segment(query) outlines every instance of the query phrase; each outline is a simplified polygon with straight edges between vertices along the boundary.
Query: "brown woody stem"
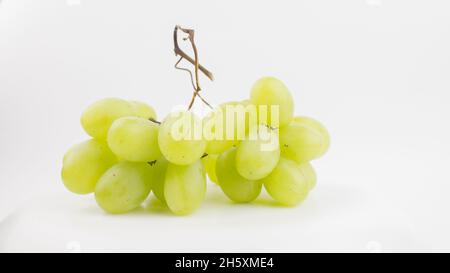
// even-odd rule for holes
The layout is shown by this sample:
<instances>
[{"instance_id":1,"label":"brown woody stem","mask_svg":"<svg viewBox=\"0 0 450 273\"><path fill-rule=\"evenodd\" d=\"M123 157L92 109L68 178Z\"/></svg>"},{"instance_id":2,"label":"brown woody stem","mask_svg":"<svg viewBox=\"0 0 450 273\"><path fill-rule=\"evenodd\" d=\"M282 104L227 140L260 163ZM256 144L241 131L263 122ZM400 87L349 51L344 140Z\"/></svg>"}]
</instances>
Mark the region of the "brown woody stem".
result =
<instances>
[{"instance_id":1,"label":"brown woody stem","mask_svg":"<svg viewBox=\"0 0 450 273\"><path fill-rule=\"evenodd\" d=\"M212 109L212 107L199 93L201 90L199 79L199 70L205 74L210 80L214 79L212 73L202 66L199 63L198 51L194 39L195 32L193 29L189 29L183 28L177 25L174 30L174 49L176 56L180 56L180 59L176 62L175 67L177 69L186 71L189 73L194 92L188 106L188 110L190 110L194 103L197 96L208 106ZM189 40L192 47L194 54L194 59L193 59L183 51L180 48L178 44L178 39L177 35L178 31L179 30L189 35L183 40ZM194 71L195 73L193 77L191 70L184 68L178 66L182 59L186 59L192 64L194 65ZM195 75L195 84L194 81L194 77Z\"/></svg>"}]
</instances>

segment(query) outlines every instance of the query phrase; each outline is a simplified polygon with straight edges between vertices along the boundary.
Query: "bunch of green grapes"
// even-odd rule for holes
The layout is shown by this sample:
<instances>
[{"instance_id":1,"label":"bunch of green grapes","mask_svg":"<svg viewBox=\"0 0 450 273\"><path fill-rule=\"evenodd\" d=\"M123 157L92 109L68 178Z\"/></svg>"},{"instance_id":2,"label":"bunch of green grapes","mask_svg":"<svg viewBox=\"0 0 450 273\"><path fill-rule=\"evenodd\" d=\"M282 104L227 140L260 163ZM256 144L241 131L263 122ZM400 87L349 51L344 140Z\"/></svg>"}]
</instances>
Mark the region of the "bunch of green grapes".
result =
<instances>
[{"instance_id":1,"label":"bunch of green grapes","mask_svg":"<svg viewBox=\"0 0 450 273\"><path fill-rule=\"evenodd\" d=\"M62 179L68 190L78 194L94 193L98 206L110 214L124 213L139 208L151 193L177 215L190 214L200 207L205 197L207 184L207 177L221 188L225 195L234 202L244 203L254 201L260 194L263 187L280 204L292 206L303 201L316 184L316 174L309 161L321 156L328 150L330 139L328 132L322 124L311 118L294 115L294 105L291 93L281 81L272 77L266 77L257 81L253 86L248 100L228 102L220 105L202 119L189 110L170 113L160 123L153 108L142 102L110 98L100 100L90 105L81 116L82 127L91 138L74 146L63 156Z\"/></svg>"},{"instance_id":2,"label":"bunch of green grapes","mask_svg":"<svg viewBox=\"0 0 450 273\"><path fill-rule=\"evenodd\" d=\"M310 162L326 153L329 147L330 138L326 129L321 123L314 119L302 116L294 116L294 105L292 95L283 82L273 77L264 77L255 82L251 90L249 100L228 103L221 105L221 109L227 113L222 116L224 127L235 126L235 133L222 140L213 139L207 142L207 151L208 155L203 162L210 180L219 185L227 197L235 202L250 202L256 199L264 187L271 197L282 205L293 206L303 201L316 184L316 173ZM230 105L235 107L230 113L222 108ZM243 113L235 114L240 106ZM244 132L243 137L239 132Z\"/></svg>"},{"instance_id":3,"label":"bunch of green grapes","mask_svg":"<svg viewBox=\"0 0 450 273\"><path fill-rule=\"evenodd\" d=\"M106 212L115 214L124 213L140 207L152 190L156 197L166 204L173 213L181 215L189 214L198 208L203 201L206 191L206 174L201 160L206 148L206 143L202 138L188 137L190 133L194 133L194 126L200 124L201 120L189 111L175 113L170 115L162 122L156 121L156 114L153 108L145 103L114 98L106 98L98 101L89 106L83 113L81 117L81 123L84 130L93 138L74 146L64 155L62 171L62 179L66 187L71 191L78 194L85 194L94 193L97 204ZM181 132L171 130L181 124Z\"/></svg>"}]
</instances>

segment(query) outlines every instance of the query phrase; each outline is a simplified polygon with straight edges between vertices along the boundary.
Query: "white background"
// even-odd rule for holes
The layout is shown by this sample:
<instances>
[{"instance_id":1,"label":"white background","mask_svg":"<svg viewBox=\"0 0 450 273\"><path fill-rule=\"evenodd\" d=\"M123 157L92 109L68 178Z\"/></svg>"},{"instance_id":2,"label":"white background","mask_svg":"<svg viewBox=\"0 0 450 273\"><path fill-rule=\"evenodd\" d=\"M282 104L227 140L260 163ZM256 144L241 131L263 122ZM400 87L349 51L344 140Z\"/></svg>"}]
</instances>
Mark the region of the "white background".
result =
<instances>
[{"instance_id":1,"label":"white background","mask_svg":"<svg viewBox=\"0 0 450 273\"><path fill-rule=\"evenodd\" d=\"M74 248L70 240L67 245L52 244L44 237L70 237L87 250L242 251L249 250L272 251L427 251L450 250L450 177L449 173L450 157L450 1L414 0L193 1L3 0L0 4L0 217L8 225L7 215L19 207L21 220L11 224L16 231L0 249L7 250L63 251ZM186 74L172 69L176 59L173 53L172 32L175 23L195 28L201 63L214 72L216 80L212 83L202 78L204 94L212 104L247 98L252 82L264 75L273 75L283 80L292 91L296 104L296 113L317 118L326 125L332 135L332 146L327 155L313 163L319 175L318 185L304 204L294 209L275 208L266 197L251 205L233 206L212 185L207 199L201 209L192 216L178 218L167 213L138 212L133 215L109 217L96 207L92 196L75 196L64 189L60 177L62 157L68 147L87 138L79 123L80 112L90 103L100 98L112 96L146 101L156 108L161 119L174 105L187 104L191 96L191 89ZM83 232L93 225L110 227L113 223L117 229L105 234L102 240L94 240ZM135 236L124 238L132 225L141 225ZM150 244L140 232L152 233ZM157 234L165 229L175 233L171 235ZM196 240L190 235L203 236L204 240ZM32 246L25 233L36 242Z\"/></svg>"}]
</instances>

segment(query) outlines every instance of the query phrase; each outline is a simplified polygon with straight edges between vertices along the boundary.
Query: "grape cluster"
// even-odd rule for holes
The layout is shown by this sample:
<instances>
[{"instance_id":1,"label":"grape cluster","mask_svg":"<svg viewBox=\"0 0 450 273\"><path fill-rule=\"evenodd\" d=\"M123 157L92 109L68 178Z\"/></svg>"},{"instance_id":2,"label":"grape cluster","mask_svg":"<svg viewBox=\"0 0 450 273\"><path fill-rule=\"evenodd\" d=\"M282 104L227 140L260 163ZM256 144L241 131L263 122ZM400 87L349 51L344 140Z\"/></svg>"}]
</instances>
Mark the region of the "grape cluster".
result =
<instances>
[{"instance_id":1,"label":"grape cluster","mask_svg":"<svg viewBox=\"0 0 450 273\"><path fill-rule=\"evenodd\" d=\"M178 215L190 214L200 206L206 194L207 177L219 186L228 198L237 203L251 202L259 196L263 186L273 199L286 206L293 206L303 201L316 184L316 173L309 162L323 155L329 147L330 137L324 126L314 119L302 116L294 116L294 105L291 93L281 81L272 77L265 77L258 80L253 86L248 100L224 103L201 119L192 111L179 111L169 114L162 122L158 122L154 109L145 103L114 98L103 99L92 104L83 113L81 119L82 128L93 138L73 146L63 157L62 180L69 190L78 194L95 193L95 199L101 208L110 213L124 213L137 208L146 200L151 192L173 212Z\"/></svg>"}]
</instances>

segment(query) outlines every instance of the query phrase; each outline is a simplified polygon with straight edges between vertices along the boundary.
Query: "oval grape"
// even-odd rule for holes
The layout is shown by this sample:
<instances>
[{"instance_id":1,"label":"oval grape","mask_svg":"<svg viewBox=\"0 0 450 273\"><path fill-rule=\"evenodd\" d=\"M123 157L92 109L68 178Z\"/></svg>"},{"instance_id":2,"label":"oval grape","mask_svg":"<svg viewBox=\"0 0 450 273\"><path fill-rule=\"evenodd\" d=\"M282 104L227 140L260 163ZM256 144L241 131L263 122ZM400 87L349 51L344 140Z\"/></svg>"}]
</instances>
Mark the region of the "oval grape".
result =
<instances>
[{"instance_id":1,"label":"oval grape","mask_svg":"<svg viewBox=\"0 0 450 273\"><path fill-rule=\"evenodd\" d=\"M280 157L280 150L278 136L276 131L265 126L258 126L256 130L251 130L245 140L241 141L237 148L235 162L238 173L245 178L251 180L258 180L263 178L270 174L277 164Z\"/></svg>"},{"instance_id":2,"label":"oval grape","mask_svg":"<svg viewBox=\"0 0 450 273\"><path fill-rule=\"evenodd\" d=\"M160 126L158 137L158 141L161 152L168 161L174 164L181 165L189 165L199 160L205 151L206 143L202 137L201 126L201 121L190 111L171 114L164 120Z\"/></svg>"},{"instance_id":3,"label":"oval grape","mask_svg":"<svg viewBox=\"0 0 450 273\"><path fill-rule=\"evenodd\" d=\"M219 184L221 188L227 197L233 201L239 203L243 203L250 202L256 199L259 195L261 191L262 186L261 182L247 179L241 176L236 170L235 165L236 149L232 148L219 156L217 160L216 167L216 173Z\"/></svg>"},{"instance_id":4,"label":"oval grape","mask_svg":"<svg viewBox=\"0 0 450 273\"><path fill-rule=\"evenodd\" d=\"M106 171L99 180L95 189L95 197L98 204L102 209L109 213L118 214L127 212L138 208L147 197L151 190L149 165L147 163L121 162L115 165Z\"/></svg>"},{"instance_id":5,"label":"oval grape","mask_svg":"<svg viewBox=\"0 0 450 273\"><path fill-rule=\"evenodd\" d=\"M317 125L317 123L306 122L302 120L297 120L284 127L280 128L280 141L281 155L289 159L294 160L300 163L308 162L321 156L327 151L330 142L328 133L324 127Z\"/></svg>"},{"instance_id":6,"label":"oval grape","mask_svg":"<svg viewBox=\"0 0 450 273\"><path fill-rule=\"evenodd\" d=\"M296 205L304 200L308 194L309 188L308 182L306 177L300 169L298 164L294 161L281 157L277 165L270 175L261 180L270 196L280 203L287 206L292 206Z\"/></svg>"},{"instance_id":7,"label":"oval grape","mask_svg":"<svg viewBox=\"0 0 450 273\"><path fill-rule=\"evenodd\" d=\"M290 92L283 82L273 77L263 77L257 81L253 86L250 94L251 102L258 107L259 122L261 123L270 125L276 127L281 127L289 124L293 117L294 109L294 104L292 96ZM273 106L278 107L279 119L278 120L272 120L272 112L271 107ZM261 114L262 109L258 106L263 106L267 106L267 116L265 120Z\"/></svg>"},{"instance_id":8,"label":"oval grape","mask_svg":"<svg viewBox=\"0 0 450 273\"><path fill-rule=\"evenodd\" d=\"M78 144L71 147L64 156L63 161L63 165L61 174L64 185L72 192L80 194L85 194L92 193L98 180L106 170L117 162L116 156L111 152L106 143L95 139L91 139Z\"/></svg>"},{"instance_id":9,"label":"oval grape","mask_svg":"<svg viewBox=\"0 0 450 273\"><path fill-rule=\"evenodd\" d=\"M106 98L95 102L86 108L81 117L81 122L82 126L87 133L94 138L102 140L106 140L109 128L113 122L117 119L121 117L129 116L133 116L134 112L129 102L121 99L115 98Z\"/></svg>"},{"instance_id":10,"label":"oval grape","mask_svg":"<svg viewBox=\"0 0 450 273\"><path fill-rule=\"evenodd\" d=\"M165 177L164 188L164 197L169 208L174 214L181 215L186 215L191 213L201 206L201 204L204 199L206 192L206 178L202 163L198 160L191 165L177 165L170 163L168 164Z\"/></svg>"},{"instance_id":11,"label":"oval grape","mask_svg":"<svg viewBox=\"0 0 450 273\"><path fill-rule=\"evenodd\" d=\"M161 155L158 144L158 132L159 126L147 119L136 117L122 117L113 122L108 133L107 141L110 148L119 158L129 161L138 162L146 162L153 161L159 158Z\"/></svg>"}]
</instances>

